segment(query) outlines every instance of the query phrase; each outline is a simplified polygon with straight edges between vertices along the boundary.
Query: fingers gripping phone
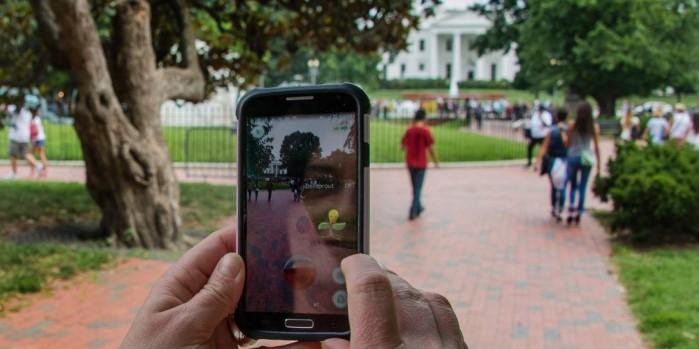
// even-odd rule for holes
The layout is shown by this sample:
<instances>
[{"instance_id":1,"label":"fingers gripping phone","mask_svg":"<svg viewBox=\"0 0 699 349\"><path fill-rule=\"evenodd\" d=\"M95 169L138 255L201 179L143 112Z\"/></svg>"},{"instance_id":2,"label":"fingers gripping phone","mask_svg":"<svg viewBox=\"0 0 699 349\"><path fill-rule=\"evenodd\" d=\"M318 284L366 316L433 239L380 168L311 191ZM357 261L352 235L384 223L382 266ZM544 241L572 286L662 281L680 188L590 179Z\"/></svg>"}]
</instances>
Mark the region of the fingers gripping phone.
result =
<instances>
[{"instance_id":1,"label":"fingers gripping phone","mask_svg":"<svg viewBox=\"0 0 699 349\"><path fill-rule=\"evenodd\" d=\"M238 252L246 262L246 285L235 315L237 324L247 336L258 339L318 340L333 337L349 337L346 285L339 265L343 258L356 253L368 253L368 122L369 99L360 88L350 83L304 87L255 89L245 94L238 106Z\"/></svg>"}]
</instances>

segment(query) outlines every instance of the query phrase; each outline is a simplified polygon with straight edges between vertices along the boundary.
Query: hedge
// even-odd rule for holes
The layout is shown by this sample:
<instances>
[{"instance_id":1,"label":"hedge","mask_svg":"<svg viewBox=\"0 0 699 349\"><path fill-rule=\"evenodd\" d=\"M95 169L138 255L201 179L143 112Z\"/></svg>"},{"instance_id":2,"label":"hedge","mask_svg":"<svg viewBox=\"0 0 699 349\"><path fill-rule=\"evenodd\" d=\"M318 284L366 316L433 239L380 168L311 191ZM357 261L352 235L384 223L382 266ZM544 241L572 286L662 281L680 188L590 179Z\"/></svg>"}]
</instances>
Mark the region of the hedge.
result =
<instances>
[{"instance_id":1,"label":"hedge","mask_svg":"<svg viewBox=\"0 0 699 349\"><path fill-rule=\"evenodd\" d=\"M610 176L596 179L594 191L603 200L613 199L613 211L611 215L612 230L626 234L634 240L649 242L664 242L673 241L682 242L699 240L699 152L690 147L679 147L672 143L662 146L654 146L640 147L632 143L618 143L616 157L608 162Z\"/></svg>"},{"instance_id":2,"label":"hedge","mask_svg":"<svg viewBox=\"0 0 699 349\"><path fill-rule=\"evenodd\" d=\"M380 82L380 88L385 89L448 89L450 82L446 79L402 79L398 80L384 80ZM493 81L483 80L465 80L458 83L460 89L507 89L511 88L511 83L504 80Z\"/></svg>"}]
</instances>

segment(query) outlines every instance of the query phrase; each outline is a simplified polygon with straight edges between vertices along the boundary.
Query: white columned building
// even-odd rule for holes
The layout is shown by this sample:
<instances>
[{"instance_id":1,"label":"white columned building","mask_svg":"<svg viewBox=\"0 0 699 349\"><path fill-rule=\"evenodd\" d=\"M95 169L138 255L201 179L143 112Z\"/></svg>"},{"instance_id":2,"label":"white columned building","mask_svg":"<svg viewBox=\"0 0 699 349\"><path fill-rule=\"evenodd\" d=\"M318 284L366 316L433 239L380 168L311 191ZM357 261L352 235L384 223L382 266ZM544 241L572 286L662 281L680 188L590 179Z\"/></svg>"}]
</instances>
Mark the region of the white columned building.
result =
<instances>
[{"instance_id":1,"label":"white columned building","mask_svg":"<svg viewBox=\"0 0 699 349\"><path fill-rule=\"evenodd\" d=\"M473 46L473 42L477 36L485 32L491 25L487 19L468 9L472 1L448 1L443 5L438 7L435 16L424 19L419 29L410 33L408 40L408 48L393 57L384 56L385 75L387 79L445 79L449 80L450 93L455 93L458 89L457 82L467 80L505 80L512 81L519 69L516 56L512 49L509 53L499 52L491 52L479 57Z\"/></svg>"}]
</instances>

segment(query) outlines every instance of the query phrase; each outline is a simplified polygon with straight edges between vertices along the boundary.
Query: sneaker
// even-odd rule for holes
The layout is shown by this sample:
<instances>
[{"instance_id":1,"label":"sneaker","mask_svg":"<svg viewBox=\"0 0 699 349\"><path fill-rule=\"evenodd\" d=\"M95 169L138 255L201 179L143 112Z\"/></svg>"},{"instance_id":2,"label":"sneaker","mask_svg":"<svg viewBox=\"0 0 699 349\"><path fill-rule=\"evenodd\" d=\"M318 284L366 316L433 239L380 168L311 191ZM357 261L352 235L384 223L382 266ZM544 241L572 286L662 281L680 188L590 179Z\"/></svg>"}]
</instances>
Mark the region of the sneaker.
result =
<instances>
[{"instance_id":1,"label":"sneaker","mask_svg":"<svg viewBox=\"0 0 699 349\"><path fill-rule=\"evenodd\" d=\"M13 180L17 178L17 177L14 173L10 173L3 176L4 181L5 180Z\"/></svg>"}]
</instances>

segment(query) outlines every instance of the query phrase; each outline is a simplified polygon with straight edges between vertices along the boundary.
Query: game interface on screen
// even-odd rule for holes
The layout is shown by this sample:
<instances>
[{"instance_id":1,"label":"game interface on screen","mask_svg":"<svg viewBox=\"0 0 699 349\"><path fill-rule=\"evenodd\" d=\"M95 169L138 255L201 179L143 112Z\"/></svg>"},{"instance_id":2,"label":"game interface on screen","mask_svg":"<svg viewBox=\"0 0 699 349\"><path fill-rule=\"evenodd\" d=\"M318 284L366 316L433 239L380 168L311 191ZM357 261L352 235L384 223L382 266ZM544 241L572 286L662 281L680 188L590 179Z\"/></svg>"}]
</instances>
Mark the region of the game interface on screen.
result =
<instances>
[{"instance_id":1,"label":"game interface on screen","mask_svg":"<svg viewBox=\"0 0 699 349\"><path fill-rule=\"evenodd\" d=\"M351 113L314 115L293 115L277 117L257 117L249 119L246 129L247 144L245 177L247 190L244 194L247 201L246 241L248 289L256 291L246 293L246 312L272 312L306 314L346 314L347 300L344 277L340 269L340 261L345 257L357 252L358 218L357 207L357 150L355 116Z\"/></svg>"}]
</instances>

